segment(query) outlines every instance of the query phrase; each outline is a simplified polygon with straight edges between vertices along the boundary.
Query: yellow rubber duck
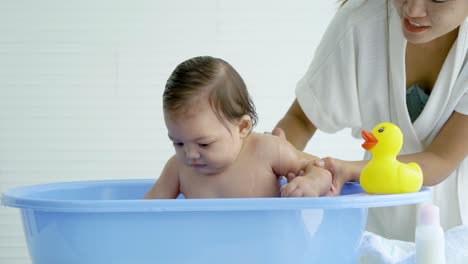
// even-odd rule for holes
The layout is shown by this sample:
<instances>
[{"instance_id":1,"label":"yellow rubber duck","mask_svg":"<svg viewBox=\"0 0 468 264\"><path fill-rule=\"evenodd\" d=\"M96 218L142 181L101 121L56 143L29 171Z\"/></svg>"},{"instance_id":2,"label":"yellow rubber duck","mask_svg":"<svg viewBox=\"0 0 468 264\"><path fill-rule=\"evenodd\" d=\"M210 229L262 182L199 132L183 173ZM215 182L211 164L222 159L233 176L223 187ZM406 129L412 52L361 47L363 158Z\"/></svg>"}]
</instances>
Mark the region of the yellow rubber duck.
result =
<instances>
[{"instance_id":1,"label":"yellow rubber duck","mask_svg":"<svg viewBox=\"0 0 468 264\"><path fill-rule=\"evenodd\" d=\"M403 136L399 127L392 123L387 122L383 122L374 127L372 132L364 130L360 133L365 141L361 146L372 153L372 158L365 167L361 173L360 178L360 183L362 187L367 193L374 194L390 194L414 192L419 191L422 185L423 180L423 176L421 168L417 163L411 162L407 164L399 162L396 158L401 149L403 142Z\"/></svg>"}]
</instances>

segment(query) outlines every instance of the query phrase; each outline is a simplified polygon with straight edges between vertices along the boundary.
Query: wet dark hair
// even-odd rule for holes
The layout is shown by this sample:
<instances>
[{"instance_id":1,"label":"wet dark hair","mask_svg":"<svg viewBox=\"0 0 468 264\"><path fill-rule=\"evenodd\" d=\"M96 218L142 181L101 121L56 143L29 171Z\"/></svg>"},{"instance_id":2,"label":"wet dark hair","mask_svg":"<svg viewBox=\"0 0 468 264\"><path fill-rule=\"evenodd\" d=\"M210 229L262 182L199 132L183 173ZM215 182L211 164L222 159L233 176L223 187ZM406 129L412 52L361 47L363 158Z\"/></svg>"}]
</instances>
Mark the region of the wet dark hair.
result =
<instances>
[{"instance_id":1,"label":"wet dark hair","mask_svg":"<svg viewBox=\"0 0 468 264\"><path fill-rule=\"evenodd\" d=\"M208 97L212 108L220 121L225 125L225 119L232 122L246 115L250 116L252 123L252 127L256 125L257 121L257 115L254 105L243 80L236 70L228 63L221 59L209 56L199 56L187 60L179 64L174 70L167 81L163 95L163 110L169 112L179 114L189 113L192 100L205 92L208 92Z\"/></svg>"}]
</instances>

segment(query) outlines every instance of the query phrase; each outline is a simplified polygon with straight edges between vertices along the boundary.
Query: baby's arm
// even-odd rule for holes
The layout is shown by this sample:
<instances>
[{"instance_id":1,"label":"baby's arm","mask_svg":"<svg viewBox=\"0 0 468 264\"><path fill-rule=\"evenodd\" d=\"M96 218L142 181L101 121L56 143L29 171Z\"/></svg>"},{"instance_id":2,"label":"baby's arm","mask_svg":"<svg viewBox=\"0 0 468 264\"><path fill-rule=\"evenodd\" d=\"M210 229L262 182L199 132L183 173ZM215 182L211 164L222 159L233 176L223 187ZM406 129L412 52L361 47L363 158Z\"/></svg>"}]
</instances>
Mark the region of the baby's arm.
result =
<instances>
[{"instance_id":1,"label":"baby's arm","mask_svg":"<svg viewBox=\"0 0 468 264\"><path fill-rule=\"evenodd\" d=\"M303 172L300 177L293 177L295 178L288 177L288 183L281 187L281 197L315 197L329 195L333 192L333 185L334 187L333 178L331 172L319 166L315 165L315 160L309 160L306 164L302 164L303 168L302 167ZM304 155L297 153L297 158L303 157ZM307 155L309 154L303 153L303 154Z\"/></svg>"},{"instance_id":2,"label":"baby's arm","mask_svg":"<svg viewBox=\"0 0 468 264\"><path fill-rule=\"evenodd\" d=\"M281 196L285 197L320 196L326 195L329 191L332 185L332 177L330 172L323 168L314 165L314 161L318 159L317 157L311 155L298 150L291 144L282 138L273 136L269 138L269 145L275 147L274 151L269 152L272 160L272 167L276 175L283 175L285 176L291 173L297 175L301 174L301 177L297 177L291 180L281 188Z\"/></svg>"},{"instance_id":3,"label":"baby's arm","mask_svg":"<svg viewBox=\"0 0 468 264\"><path fill-rule=\"evenodd\" d=\"M144 199L172 199L176 198L179 194L180 190L179 185L179 174L178 170L177 161L174 156L169 159L164 168L159 178L148 193L145 194Z\"/></svg>"},{"instance_id":4,"label":"baby's arm","mask_svg":"<svg viewBox=\"0 0 468 264\"><path fill-rule=\"evenodd\" d=\"M330 157L325 157L327 158L318 159L312 162L314 165L328 170L331 174L332 178L332 182L329 191L324 195L329 196L336 196L340 194L342 188L346 182L353 181L359 181L359 175L362 170L362 168L366 165L367 161L349 161L341 160ZM298 175L290 173L288 176L288 180L292 183L295 183L287 187L292 189L297 184L302 184L302 181L307 181L303 179L297 179L296 181L297 176L303 176L304 172L300 172L302 173Z\"/></svg>"}]
</instances>

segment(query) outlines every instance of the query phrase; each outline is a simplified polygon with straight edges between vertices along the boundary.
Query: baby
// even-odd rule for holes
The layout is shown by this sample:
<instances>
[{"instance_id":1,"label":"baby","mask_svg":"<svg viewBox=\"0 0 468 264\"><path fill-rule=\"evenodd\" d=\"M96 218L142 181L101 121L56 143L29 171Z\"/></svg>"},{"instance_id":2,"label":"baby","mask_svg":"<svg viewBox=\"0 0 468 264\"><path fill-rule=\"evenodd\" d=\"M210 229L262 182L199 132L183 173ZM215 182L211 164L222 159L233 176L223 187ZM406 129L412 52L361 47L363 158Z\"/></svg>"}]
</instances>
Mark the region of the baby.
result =
<instances>
[{"instance_id":1,"label":"baby","mask_svg":"<svg viewBox=\"0 0 468 264\"><path fill-rule=\"evenodd\" d=\"M235 69L224 60L207 56L193 58L179 64L168 79L163 96L163 104L164 118L169 137L175 147L175 154L169 159L160 176L149 192L145 195L145 199L160 199L175 198L181 193L187 198L228 198L321 196L329 192L332 179L330 172L313 165L312 161L318 158L297 150L288 142L280 137L252 132L257 120L255 108L243 80ZM279 188L279 178L289 174L304 176L294 178L288 183ZM320 188L307 188L307 184L321 184ZM300 184L304 177L310 177L315 180Z\"/></svg>"}]
</instances>

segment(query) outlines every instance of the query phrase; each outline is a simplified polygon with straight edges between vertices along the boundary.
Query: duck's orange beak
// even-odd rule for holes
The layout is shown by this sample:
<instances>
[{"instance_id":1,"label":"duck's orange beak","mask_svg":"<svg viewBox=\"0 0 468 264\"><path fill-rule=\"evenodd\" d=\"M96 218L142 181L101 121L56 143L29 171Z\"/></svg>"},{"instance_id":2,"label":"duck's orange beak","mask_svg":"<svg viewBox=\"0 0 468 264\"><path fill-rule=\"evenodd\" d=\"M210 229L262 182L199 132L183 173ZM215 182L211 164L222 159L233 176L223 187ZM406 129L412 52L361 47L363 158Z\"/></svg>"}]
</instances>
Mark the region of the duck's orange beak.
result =
<instances>
[{"instance_id":1,"label":"duck's orange beak","mask_svg":"<svg viewBox=\"0 0 468 264\"><path fill-rule=\"evenodd\" d=\"M362 138L366 141L361 145L364 149L369 150L373 148L378 142L378 141L372 133L366 130L362 130L361 133Z\"/></svg>"}]
</instances>

